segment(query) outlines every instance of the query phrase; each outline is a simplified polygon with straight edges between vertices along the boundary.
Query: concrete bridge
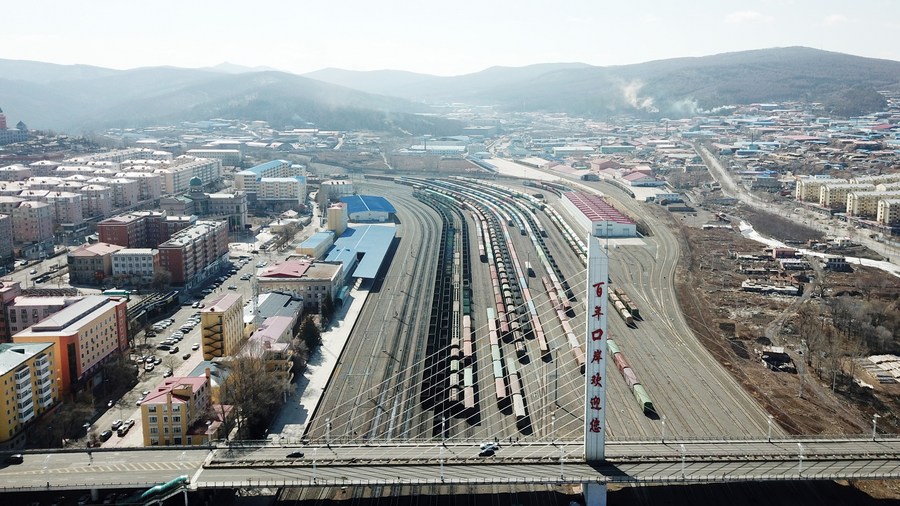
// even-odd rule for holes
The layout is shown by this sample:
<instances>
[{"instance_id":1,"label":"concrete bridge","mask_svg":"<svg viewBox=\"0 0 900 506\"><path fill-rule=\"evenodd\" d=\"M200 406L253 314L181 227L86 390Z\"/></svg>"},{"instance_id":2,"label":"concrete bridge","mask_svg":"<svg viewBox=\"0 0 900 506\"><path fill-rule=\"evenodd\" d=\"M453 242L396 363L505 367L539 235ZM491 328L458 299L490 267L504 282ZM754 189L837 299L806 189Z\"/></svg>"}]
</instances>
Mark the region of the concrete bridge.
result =
<instances>
[{"instance_id":1,"label":"concrete bridge","mask_svg":"<svg viewBox=\"0 0 900 506\"><path fill-rule=\"evenodd\" d=\"M582 442L503 444L493 457L479 457L479 443L437 442L382 445L283 445L267 442L206 448L188 447L149 449L140 448L93 452L64 450L27 453L23 464L0 468L0 491L70 490L143 488L162 483L181 475L189 475L191 489L278 487L322 487L364 485L491 484L544 484L587 483L634 485L789 480L900 479L900 438L892 437L875 440L863 438L831 439L801 438L730 441L700 440L644 441L607 441L605 462L585 463Z\"/></svg>"}]
</instances>

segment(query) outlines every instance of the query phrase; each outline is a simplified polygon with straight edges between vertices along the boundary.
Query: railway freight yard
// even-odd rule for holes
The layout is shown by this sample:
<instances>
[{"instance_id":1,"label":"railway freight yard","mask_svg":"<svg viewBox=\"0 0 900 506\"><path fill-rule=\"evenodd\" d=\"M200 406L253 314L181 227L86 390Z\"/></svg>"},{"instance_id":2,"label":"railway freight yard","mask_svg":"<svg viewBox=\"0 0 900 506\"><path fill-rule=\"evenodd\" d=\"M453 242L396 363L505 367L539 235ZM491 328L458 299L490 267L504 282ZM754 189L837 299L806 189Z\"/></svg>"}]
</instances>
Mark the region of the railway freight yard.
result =
<instances>
[{"instance_id":1,"label":"railway freight yard","mask_svg":"<svg viewBox=\"0 0 900 506\"><path fill-rule=\"evenodd\" d=\"M436 456L434 442L471 442L474 457L483 441L499 443L577 441L583 437L583 344L586 247L562 201L572 188L564 184L503 179L489 181L464 178L382 178L374 176L359 185L366 192L383 196L396 206L397 245L376 280L323 397L306 430L305 438L335 444L420 443L431 458L454 458L451 454ZM758 359L759 349L790 332L795 300L767 301L764 295L741 292L723 270L731 249L754 248L754 243L716 237L727 232L694 227L657 206L643 205L610 186L602 188L608 200L628 216L637 217L651 233L629 238L608 238L605 246L610 258L609 363L608 369L607 436L613 440L654 439L733 439L777 437L783 434L857 434L865 431L865 417L831 395L813 376L774 372ZM681 255L705 247L711 262ZM313 498L298 490L284 490L284 499ZM719 306L751 300L744 312ZM771 341L748 341L747 334L770 334ZM795 397L799 382L806 383L806 397ZM743 330L730 337L728 321ZM883 430L889 432L894 420L887 420Z\"/></svg>"}]
</instances>

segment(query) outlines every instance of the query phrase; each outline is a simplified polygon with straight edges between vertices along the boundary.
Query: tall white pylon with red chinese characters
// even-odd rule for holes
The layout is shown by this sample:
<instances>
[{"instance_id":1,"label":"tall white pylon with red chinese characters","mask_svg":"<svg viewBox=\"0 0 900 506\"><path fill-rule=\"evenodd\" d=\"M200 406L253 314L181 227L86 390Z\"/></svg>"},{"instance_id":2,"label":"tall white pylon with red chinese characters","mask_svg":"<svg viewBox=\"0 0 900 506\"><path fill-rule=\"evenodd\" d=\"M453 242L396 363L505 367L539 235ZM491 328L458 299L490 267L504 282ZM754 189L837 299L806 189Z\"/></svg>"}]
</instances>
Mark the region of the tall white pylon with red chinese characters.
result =
<instances>
[{"instance_id":1,"label":"tall white pylon with red chinese characters","mask_svg":"<svg viewBox=\"0 0 900 506\"><path fill-rule=\"evenodd\" d=\"M605 425L607 336L607 323L608 257L600 246L597 237L588 237L588 251L586 311L585 392L584 458L588 462L595 462L605 460Z\"/></svg>"},{"instance_id":2,"label":"tall white pylon with red chinese characters","mask_svg":"<svg viewBox=\"0 0 900 506\"><path fill-rule=\"evenodd\" d=\"M586 462L599 462L605 460L605 436L606 386L607 328L607 308L609 283L607 252L600 246L598 238L589 236L588 240L585 349L585 382L584 457ZM583 484L583 493L586 506L606 506L607 488L605 483L591 482Z\"/></svg>"}]
</instances>

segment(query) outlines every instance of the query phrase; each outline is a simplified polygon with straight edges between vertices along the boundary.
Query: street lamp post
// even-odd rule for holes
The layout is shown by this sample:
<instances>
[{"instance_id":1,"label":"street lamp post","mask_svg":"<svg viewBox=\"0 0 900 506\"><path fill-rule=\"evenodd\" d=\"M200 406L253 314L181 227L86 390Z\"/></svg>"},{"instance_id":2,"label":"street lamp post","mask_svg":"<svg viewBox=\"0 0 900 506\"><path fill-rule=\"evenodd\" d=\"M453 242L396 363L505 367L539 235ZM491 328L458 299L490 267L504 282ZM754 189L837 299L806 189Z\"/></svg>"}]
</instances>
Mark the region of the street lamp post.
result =
<instances>
[{"instance_id":1,"label":"street lamp post","mask_svg":"<svg viewBox=\"0 0 900 506\"><path fill-rule=\"evenodd\" d=\"M661 438L661 442L665 444L666 432L666 415L662 415L662 423Z\"/></svg>"},{"instance_id":2,"label":"street lamp post","mask_svg":"<svg viewBox=\"0 0 900 506\"><path fill-rule=\"evenodd\" d=\"M797 444L799 452L798 467L798 475L802 475L803 467L803 448L802 443L797 442Z\"/></svg>"},{"instance_id":3,"label":"street lamp post","mask_svg":"<svg viewBox=\"0 0 900 506\"><path fill-rule=\"evenodd\" d=\"M872 440L875 441L877 436L877 419L880 418L880 414L874 414L872 419L873 423Z\"/></svg>"},{"instance_id":4,"label":"street lamp post","mask_svg":"<svg viewBox=\"0 0 900 506\"><path fill-rule=\"evenodd\" d=\"M768 415L768 442L771 442L772 438L773 416L772 414Z\"/></svg>"},{"instance_id":5,"label":"street lamp post","mask_svg":"<svg viewBox=\"0 0 900 506\"><path fill-rule=\"evenodd\" d=\"M684 444L680 444L681 456L681 475L683 479L685 476L685 471L686 451L685 446Z\"/></svg>"}]
</instances>

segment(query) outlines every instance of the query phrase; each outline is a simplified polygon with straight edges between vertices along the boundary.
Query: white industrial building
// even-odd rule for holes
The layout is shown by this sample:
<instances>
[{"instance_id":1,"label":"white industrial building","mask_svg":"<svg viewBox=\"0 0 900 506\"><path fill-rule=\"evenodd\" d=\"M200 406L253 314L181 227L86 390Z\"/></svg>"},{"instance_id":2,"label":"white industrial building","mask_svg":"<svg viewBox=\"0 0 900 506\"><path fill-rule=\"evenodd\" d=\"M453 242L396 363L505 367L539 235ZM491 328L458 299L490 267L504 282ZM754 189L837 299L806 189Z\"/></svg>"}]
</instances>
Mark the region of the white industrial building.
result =
<instances>
[{"instance_id":1,"label":"white industrial building","mask_svg":"<svg viewBox=\"0 0 900 506\"><path fill-rule=\"evenodd\" d=\"M572 218L581 231L595 237L607 238L624 237L637 237L636 224L609 204L601 196L580 192L565 192L561 200L563 208Z\"/></svg>"}]
</instances>

